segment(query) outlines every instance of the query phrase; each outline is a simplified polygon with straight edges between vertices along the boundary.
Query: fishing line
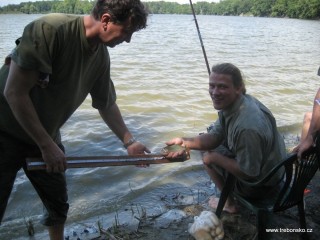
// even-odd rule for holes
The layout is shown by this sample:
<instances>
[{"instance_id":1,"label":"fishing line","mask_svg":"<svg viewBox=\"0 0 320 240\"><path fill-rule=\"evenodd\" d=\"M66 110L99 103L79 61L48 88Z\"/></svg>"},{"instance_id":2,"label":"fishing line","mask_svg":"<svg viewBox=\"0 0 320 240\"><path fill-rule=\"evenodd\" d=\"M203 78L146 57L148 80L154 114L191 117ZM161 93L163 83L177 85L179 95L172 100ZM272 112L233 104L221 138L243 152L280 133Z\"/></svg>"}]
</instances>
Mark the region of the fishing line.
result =
<instances>
[{"instance_id":1,"label":"fishing line","mask_svg":"<svg viewBox=\"0 0 320 240\"><path fill-rule=\"evenodd\" d=\"M205 61L209 77L211 72L210 70L210 67L208 61L206 53L203 42L200 31L198 23L194 9L193 5L192 0L189 0L191 8L193 14L196 27L201 46ZM195 119L194 121L194 128L195 126ZM195 115L192 116L195 117Z\"/></svg>"},{"instance_id":2,"label":"fishing line","mask_svg":"<svg viewBox=\"0 0 320 240\"><path fill-rule=\"evenodd\" d=\"M189 0L192 11L198 34L198 35L202 49L202 50L204 57L207 68L208 73L210 76L210 69L208 61L206 54L206 53L202 39L199 27L195 13L193 5L192 0Z\"/></svg>"}]
</instances>

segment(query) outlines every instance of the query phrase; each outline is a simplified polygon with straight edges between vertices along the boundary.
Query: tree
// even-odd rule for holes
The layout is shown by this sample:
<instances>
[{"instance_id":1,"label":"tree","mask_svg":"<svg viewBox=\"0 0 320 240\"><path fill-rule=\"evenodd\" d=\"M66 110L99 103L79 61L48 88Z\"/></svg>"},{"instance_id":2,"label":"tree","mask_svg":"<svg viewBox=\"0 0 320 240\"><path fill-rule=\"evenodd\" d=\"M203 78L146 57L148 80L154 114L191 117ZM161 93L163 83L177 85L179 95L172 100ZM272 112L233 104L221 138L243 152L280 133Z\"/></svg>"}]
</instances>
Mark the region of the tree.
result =
<instances>
[{"instance_id":1,"label":"tree","mask_svg":"<svg viewBox=\"0 0 320 240\"><path fill-rule=\"evenodd\" d=\"M83 14L90 13L93 7L93 3L88 1L89 0L85 0L83 1L79 1L76 5L74 12L76 14Z\"/></svg>"},{"instance_id":2,"label":"tree","mask_svg":"<svg viewBox=\"0 0 320 240\"><path fill-rule=\"evenodd\" d=\"M219 3L203 1L193 4L196 14L213 15L233 15L235 16L248 14L256 16L287 17L305 19L320 19L320 0L221 0ZM1 8L0 9L0 13L15 13L45 13L54 12L78 14L89 14L93 8L94 2L93 0L57 0L49 1L40 0L42 1L30 2L23 2L18 5L10 4ZM179 4L175 2L169 2L159 1L157 2L145 2L145 4L150 13L157 14L192 14L191 9L189 4Z\"/></svg>"},{"instance_id":3,"label":"tree","mask_svg":"<svg viewBox=\"0 0 320 240\"><path fill-rule=\"evenodd\" d=\"M318 17L319 19L320 15L320 1L318 0L300 0L297 5L297 12L298 16L296 17L303 19L312 19Z\"/></svg>"},{"instance_id":4,"label":"tree","mask_svg":"<svg viewBox=\"0 0 320 240\"><path fill-rule=\"evenodd\" d=\"M252 12L254 15L255 16L260 16L264 17L266 16L270 16L272 11L272 7L276 0L253 0Z\"/></svg>"},{"instance_id":5,"label":"tree","mask_svg":"<svg viewBox=\"0 0 320 240\"><path fill-rule=\"evenodd\" d=\"M75 9L77 4L79 1L80 0L64 0L66 8L66 12L69 13L75 13Z\"/></svg>"},{"instance_id":6,"label":"tree","mask_svg":"<svg viewBox=\"0 0 320 240\"><path fill-rule=\"evenodd\" d=\"M288 2L288 0L276 0L275 4L272 7L272 11L271 16L276 17L283 17L287 16Z\"/></svg>"}]
</instances>

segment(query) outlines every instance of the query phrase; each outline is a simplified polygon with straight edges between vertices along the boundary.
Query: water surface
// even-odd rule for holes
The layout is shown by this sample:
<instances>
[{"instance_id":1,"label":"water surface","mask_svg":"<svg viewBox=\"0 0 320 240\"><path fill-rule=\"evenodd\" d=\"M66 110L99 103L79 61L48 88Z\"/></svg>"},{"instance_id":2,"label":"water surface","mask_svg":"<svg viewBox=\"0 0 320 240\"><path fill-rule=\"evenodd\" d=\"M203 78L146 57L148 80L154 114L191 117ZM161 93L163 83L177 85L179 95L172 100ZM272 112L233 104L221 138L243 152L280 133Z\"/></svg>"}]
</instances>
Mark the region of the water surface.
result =
<instances>
[{"instance_id":1,"label":"water surface","mask_svg":"<svg viewBox=\"0 0 320 240\"><path fill-rule=\"evenodd\" d=\"M217 113L213 108L208 92L208 74L192 15L151 15L148 28L135 34L130 44L125 43L110 50L112 71L112 78L117 89L118 103L128 126L138 140L145 143L153 153L159 152L165 141L177 136L192 136L204 131L208 125L217 118ZM320 64L320 21L271 18L204 16L197 16L205 48L210 65L223 62L232 62L241 69L246 79L247 92L257 97L274 113L280 130L286 136L294 136L299 134L304 113L312 109L313 98L318 88L320 78L315 74ZM183 164L154 165L146 169L137 168L133 166L68 170L67 175L69 190L70 208L68 224L85 220L98 215L111 216L115 210L131 204L141 204L154 210L164 194L180 192L185 194L202 190L204 195L210 191L208 187L201 184L210 181L202 169L199 152L192 152L191 160ZM91 100L88 98L61 130L68 156L109 155L126 154L121 143L110 131L101 120L96 110L91 107ZM27 234L23 222L24 217L34 219L38 232L43 230L37 221L41 214L40 201L23 173L19 172L0 231L0 239L16 239ZM0 60L1 62L14 46L15 39L19 37L25 24L41 15L0 15ZM286 139L288 145L293 144Z\"/></svg>"}]
</instances>

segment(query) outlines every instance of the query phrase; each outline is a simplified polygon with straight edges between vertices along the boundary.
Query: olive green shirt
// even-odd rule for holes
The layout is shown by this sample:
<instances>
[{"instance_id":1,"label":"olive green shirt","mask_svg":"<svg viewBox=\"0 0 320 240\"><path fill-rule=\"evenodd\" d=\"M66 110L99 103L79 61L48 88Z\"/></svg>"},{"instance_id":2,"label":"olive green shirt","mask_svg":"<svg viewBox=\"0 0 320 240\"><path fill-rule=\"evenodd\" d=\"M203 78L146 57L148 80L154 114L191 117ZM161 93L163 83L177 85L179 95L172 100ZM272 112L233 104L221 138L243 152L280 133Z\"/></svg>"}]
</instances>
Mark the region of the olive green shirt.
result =
<instances>
[{"instance_id":1,"label":"olive green shirt","mask_svg":"<svg viewBox=\"0 0 320 240\"><path fill-rule=\"evenodd\" d=\"M219 111L219 119L214 123L214 127L210 132L220 139L220 141L225 141L229 150L230 150L235 157L241 171L254 179L253 182L260 180L276 165L285 158L286 154L285 146L283 137L278 132L275 119L269 109L256 99L249 95L242 95L233 105L230 109ZM273 185L279 182L283 175L284 170L276 172L278 173L265 185Z\"/></svg>"},{"instance_id":2,"label":"olive green shirt","mask_svg":"<svg viewBox=\"0 0 320 240\"><path fill-rule=\"evenodd\" d=\"M86 98L90 92L92 100L92 106L97 109L108 108L116 101L116 95L113 83L110 77L110 62L108 49L101 43L95 51L91 49L86 38L84 25L83 16L56 14L48 14L32 22L26 26L20 43L12 52L12 60L22 68L39 71L39 84L31 90L30 96L40 120L43 125L52 138L59 142L59 130L61 127ZM8 72L8 66L3 66L0 71L0 130L9 134L28 143L34 143L31 139L23 130L15 119L6 101L3 96L3 92Z\"/></svg>"}]
</instances>

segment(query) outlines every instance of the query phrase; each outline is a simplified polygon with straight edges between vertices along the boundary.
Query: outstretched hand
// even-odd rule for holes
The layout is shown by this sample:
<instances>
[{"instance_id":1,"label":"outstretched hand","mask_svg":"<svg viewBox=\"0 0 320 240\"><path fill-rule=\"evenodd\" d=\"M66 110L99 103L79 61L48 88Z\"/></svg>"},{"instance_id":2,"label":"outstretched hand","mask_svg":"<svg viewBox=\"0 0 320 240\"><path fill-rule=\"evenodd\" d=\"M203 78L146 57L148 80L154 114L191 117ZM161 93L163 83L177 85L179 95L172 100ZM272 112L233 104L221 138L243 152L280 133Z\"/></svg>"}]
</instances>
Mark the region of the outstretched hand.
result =
<instances>
[{"instance_id":1,"label":"outstretched hand","mask_svg":"<svg viewBox=\"0 0 320 240\"><path fill-rule=\"evenodd\" d=\"M138 155L147 153L151 153L151 151L143 144L137 141L130 145L127 149L128 154L131 155ZM139 164L141 165L136 165L137 167L141 167L146 168L144 167L149 167L149 164Z\"/></svg>"},{"instance_id":2,"label":"outstretched hand","mask_svg":"<svg viewBox=\"0 0 320 240\"><path fill-rule=\"evenodd\" d=\"M177 145L184 146L183 144L184 142L182 138L174 138L166 142L167 147L168 146Z\"/></svg>"},{"instance_id":3,"label":"outstretched hand","mask_svg":"<svg viewBox=\"0 0 320 240\"><path fill-rule=\"evenodd\" d=\"M182 148L176 149L174 148L170 149L170 146L179 145L177 146L185 147L184 142L182 138L174 138L174 139L167 141L166 144L168 146L166 151L164 153L167 158L172 158L183 157L186 153L186 149Z\"/></svg>"}]
</instances>

